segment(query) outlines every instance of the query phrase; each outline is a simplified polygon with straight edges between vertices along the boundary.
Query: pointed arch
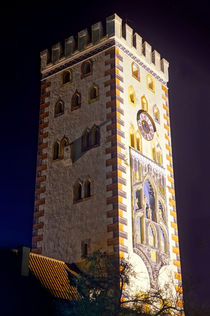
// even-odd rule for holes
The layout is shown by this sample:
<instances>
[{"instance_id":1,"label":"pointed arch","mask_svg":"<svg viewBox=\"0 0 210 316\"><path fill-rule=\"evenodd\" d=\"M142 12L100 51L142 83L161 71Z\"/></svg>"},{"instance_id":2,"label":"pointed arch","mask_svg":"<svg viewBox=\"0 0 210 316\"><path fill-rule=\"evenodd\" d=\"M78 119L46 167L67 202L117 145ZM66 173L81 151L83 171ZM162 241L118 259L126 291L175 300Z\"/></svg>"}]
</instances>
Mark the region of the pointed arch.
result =
<instances>
[{"instance_id":1,"label":"pointed arch","mask_svg":"<svg viewBox=\"0 0 210 316\"><path fill-rule=\"evenodd\" d=\"M90 131L88 127L83 133L82 136L82 143L81 141L82 149L81 147L82 151L83 152L89 149L90 145Z\"/></svg>"},{"instance_id":2,"label":"pointed arch","mask_svg":"<svg viewBox=\"0 0 210 316\"><path fill-rule=\"evenodd\" d=\"M98 146L100 143L100 130L99 126L95 125L91 128L90 135L90 146L93 147Z\"/></svg>"},{"instance_id":3,"label":"pointed arch","mask_svg":"<svg viewBox=\"0 0 210 316\"><path fill-rule=\"evenodd\" d=\"M133 126L132 124L129 129L129 143L130 147L131 147L135 148L136 146L135 131L134 127Z\"/></svg>"},{"instance_id":4,"label":"pointed arch","mask_svg":"<svg viewBox=\"0 0 210 316\"><path fill-rule=\"evenodd\" d=\"M58 100L55 105L55 109L54 112L55 117L63 114L64 112L64 102L62 100Z\"/></svg>"},{"instance_id":5,"label":"pointed arch","mask_svg":"<svg viewBox=\"0 0 210 316\"><path fill-rule=\"evenodd\" d=\"M142 110L143 110L147 112L148 112L148 102L145 96L143 95L141 98L141 104Z\"/></svg>"},{"instance_id":6,"label":"pointed arch","mask_svg":"<svg viewBox=\"0 0 210 316\"><path fill-rule=\"evenodd\" d=\"M71 111L73 111L81 107L81 95L78 90L76 90L72 97L71 102Z\"/></svg>"},{"instance_id":7,"label":"pointed arch","mask_svg":"<svg viewBox=\"0 0 210 316\"><path fill-rule=\"evenodd\" d=\"M135 91L133 87L134 86L129 86L128 91L128 100L131 105L136 106L136 96Z\"/></svg>"},{"instance_id":8,"label":"pointed arch","mask_svg":"<svg viewBox=\"0 0 210 316\"><path fill-rule=\"evenodd\" d=\"M82 200L82 185L81 181L78 181L74 184L73 189L73 202L76 202Z\"/></svg>"},{"instance_id":9,"label":"pointed arch","mask_svg":"<svg viewBox=\"0 0 210 316\"><path fill-rule=\"evenodd\" d=\"M88 198L92 196L92 182L90 178L89 178L85 180L84 185L84 198Z\"/></svg>"},{"instance_id":10,"label":"pointed arch","mask_svg":"<svg viewBox=\"0 0 210 316\"><path fill-rule=\"evenodd\" d=\"M151 220L152 221L157 222L156 205L156 199L157 195L155 185L153 181L150 177L146 177L143 184L144 194L144 198L145 216L146 218Z\"/></svg>"},{"instance_id":11,"label":"pointed arch","mask_svg":"<svg viewBox=\"0 0 210 316\"><path fill-rule=\"evenodd\" d=\"M64 136L61 141L60 144L60 158L63 158L64 154L64 147L68 145L69 143L69 142L68 138Z\"/></svg>"},{"instance_id":12,"label":"pointed arch","mask_svg":"<svg viewBox=\"0 0 210 316\"><path fill-rule=\"evenodd\" d=\"M150 223L148 226L148 242L149 246L156 248L157 246L157 238L156 234L157 235L156 231L155 226Z\"/></svg>"},{"instance_id":13,"label":"pointed arch","mask_svg":"<svg viewBox=\"0 0 210 316\"><path fill-rule=\"evenodd\" d=\"M88 102L91 103L92 103L98 100L99 98L99 86L94 83L93 83L91 87L89 89L88 98Z\"/></svg>"},{"instance_id":14,"label":"pointed arch","mask_svg":"<svg viewBox=\"0 0 210 316\"><path fill-rule=\"evenodd\" d=\"M53 145L53 160L58 160L60 157L60 143L57 139Z\"/></svg>"}]
</instances>

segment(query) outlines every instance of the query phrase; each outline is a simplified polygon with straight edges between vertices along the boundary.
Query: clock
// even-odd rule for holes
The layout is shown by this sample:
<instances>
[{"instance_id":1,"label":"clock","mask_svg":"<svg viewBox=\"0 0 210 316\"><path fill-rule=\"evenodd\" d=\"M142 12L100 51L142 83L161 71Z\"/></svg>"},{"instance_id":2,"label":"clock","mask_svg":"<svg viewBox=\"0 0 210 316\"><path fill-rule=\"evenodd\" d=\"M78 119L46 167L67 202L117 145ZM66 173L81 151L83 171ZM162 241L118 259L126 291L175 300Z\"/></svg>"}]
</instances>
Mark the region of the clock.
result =
<instances>
[{"instance_id":1,"label":"clock","mask_svg":"<svg viewBox=\"0 0 210 316\"><path fill-rule=\"evenodd\" d=\"M150 115L145 111L143 110L139 110L137 114L137 123L140 131L142 135L147 141L151 141L153 139L155 131L156 131L155 123L154 122Z\"/></svg>"}]
</instances>

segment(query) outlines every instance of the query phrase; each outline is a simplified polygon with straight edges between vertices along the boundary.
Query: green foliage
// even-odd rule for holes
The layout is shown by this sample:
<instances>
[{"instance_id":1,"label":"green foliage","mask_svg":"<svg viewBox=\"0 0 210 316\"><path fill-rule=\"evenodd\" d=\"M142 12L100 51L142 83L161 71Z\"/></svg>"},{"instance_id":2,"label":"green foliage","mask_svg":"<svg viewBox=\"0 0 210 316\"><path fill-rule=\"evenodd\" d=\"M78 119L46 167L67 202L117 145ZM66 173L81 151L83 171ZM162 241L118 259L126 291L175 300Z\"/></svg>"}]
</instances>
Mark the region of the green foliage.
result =
<instances>
[{"instance_id":1,"label":"green foliage","mask_svg":"<svg viewBox=\"0 0 210 316\"><path fill-rule=\"evenodd\" d=\"M58 315L61 316L110 316L134 315L149 316L157 316L176 315L178 311L181 311L181 308L177 307L177 303L178 297L173 297L173 301L168 300L168 289L166 289L165 293L159 290L152 290L148 293L140 294L133 297L127 293L125 289L130 285L130 276L135 277L134 271L131 265L125 260L108 256L99 250L97 250L84 259L83 263L77 266L78 270L78 277L70 275L70 281L71 285L75 286L80 295L81 299L65 309L64 313ZM145 305L148 307L146 312Z\"/></svg>"}]
</instances>

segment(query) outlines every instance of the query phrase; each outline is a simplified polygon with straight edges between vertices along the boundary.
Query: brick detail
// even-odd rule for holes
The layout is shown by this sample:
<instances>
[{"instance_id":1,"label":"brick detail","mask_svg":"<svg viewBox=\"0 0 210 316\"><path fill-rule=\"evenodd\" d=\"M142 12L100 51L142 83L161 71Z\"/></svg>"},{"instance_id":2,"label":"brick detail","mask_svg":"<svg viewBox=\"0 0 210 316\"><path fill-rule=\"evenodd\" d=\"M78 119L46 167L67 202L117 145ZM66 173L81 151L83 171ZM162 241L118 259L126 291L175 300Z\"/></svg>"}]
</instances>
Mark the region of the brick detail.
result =
<instances>
[{"instance_id":1,"label":"brick detail","mask_svg":"<svg viewBox=\"0 0 210 316\"><path fill-rule=\"evenodd\" d=\"M47 169L47 166L45 165L41 165L37 167L37 172L39 172Z\"/></svg>"},{"instance_id":2,"label":"brick detail","mask_svg":"<svg viewBox=\"0 0 210 316\"><path fill-rule=\"evenodd\" d=\"M43 235L36 235L38 236L33 236L32 241L34 243L38 242L43 240Z\"/></svg>"},{"instance_id":3,"label":"brick detail","mask_svg":"<svg viewBox=\"0 0 210 316\"><path fill-rule=\"evenodd\" d=\"M39 140L43 139L48 137L48 132L46 132L42 134L39 134Z\"/></svg>"},{"instance_id":4,"label":"brick detail","mask_svg":"<svg viewBox=\"0 0 210 316\"><path fill-rule=\"evenodd\" d=\"M40 119L43 119L49 116L49 112L45 112L41 114L40 115Z\"/></svg>"},{"instance_id":5,"label":"brick detail","mask_svg":"<svg viewBox=\"0 0 210 316\"><path fill-rule=\"evenodd\" d=\"M43 153L45 154L38 155L37 160L43 160L47 158L47 153Z\"/></svg>"},{"instance_id":6,"label":"brick detail","mask_svg":"<svg viewBox=\"0 0 210 316\"><path fill-rule=\"evenodd\" d=\"M51 86L51 82L45 82L41 84L41 91L45 90L46 88Z\"/></svg>"},{"instance_id":7,"label":"brick detail","mask_svg":"<svg viewBox=\"0 0 210 316\"><path fill-rule=\"evenodd\" d=\"M43 143L38 146L38 151L39 151L48 147L48 141L47 143Z\"/></svg>"},{"instance_id":8,"label":"brick detail","mask_svg":"<svg viewBox=\"0 0 210 316\"><path fill-rule=\"evenodd\" d=\"M105 78L104 87L111 87L106 93L107 100L106 105L107 113L106 118L111 121L106 127L107 132L112 134L106 136L106 142L110 143L110 147L106 148L106 153L108 156L106 162L106 167L112 168L112 171L109 170L106 175L106 179L111 179L111 182L106 187L107 192L112 191L112 196L107 196L107 205L112 205L112 210L107 211L107 217L113 219L113 223L107 226L107 232L113 233L113 238L109 238L107 241L107 246L113 246L114 252L120 254L120 247L124 247L122 251L127 251L123 241L127 239L127 232L124 231L127 225L127 219L123 217L123 212L128 210L123 200L126 199L126 192L123 191L123 185L126 185L126 181L121 175L126 172L126 168L122 165L125 158L123 150L125 149L124 142L125 136L123 130L124 123L123 118L124 114L123 107L124 100L121 96L123 89L120 84L123 82L123 77L119 74L123 72L123 67L119 64L123 59L119 52L119 48L113 47L105 52L105 56L111 55L107 60L106 58L105 65L111 67L105 71L105 76L111 76L111 78Z\"/></svg>"},{"instance_id":9,"label":"brick detail","mask_svg":"<svg viewBox=\"0 0 210 316\"><path fill-rule=\"evenodd\" d=\"M38 218L44 216L44 210L42 210L34 212L34 218Z\"/></svg>"},{"instance_id":10,"label":"brick detail","mask_svg":"<svg viewBox=\"0 0 210 316\"><path fill-rule=\"evenodd\" d=\"M41 195L42 198L40 198L40 194L45 194L45 185L40 186L40 184L46 181L46 176L42 175L42 171L47 170L47 164L41 163L41 161L47 159L47 153L43 153L42 150L48 147L48 141L43 142L44 139L48 139L48 131L42 131L48 127L49 123L48 119L49 115L49 111L46 111L50 104L50 102L45 100L50 96L50 91L45 89L51 86L51 82L43 81L41 85L40 109L40 118L39 131L38 140L39 140L37 161L38 163L37 170L36 185L35 196L36 194L35 207L34 218L36 219L42 217L44 214L44 210L45 198ZM39 229L43 228L44 223L40 222L33 225L33 231L37 231ZM37 236L33 236L32 242L35 244L38 242L43 240L42 234ZM39 253L43 252L41 247L33 247L32 252Z\"/></svg>"},{"instance_id":11,"label":"brick detail","mask_svg":"<svg viewBox=\"0 0 210 316\"><path fill-rule=\"evenodd\" d=\"M36 182L38 183L47 181L46 180L46 176L45 175L43 176L37 177L37 178Z\"/></svg>"},{"instance_id":12,"label":"brick detail","mask_svg":"<svg viewBox=\"0 0 210 316\"><path fill-rule=\"evenodd\" d=\"M35 206L37 206L45 204L45 199L43 198L35 201Z\"/></svg>"},{"instance_id":13,"label":"brick detail","mask_svg":"<svg viewBox=\"0 0 210 316\"><path fill-rule=\"evenodd\" d=\"M37 230L43 228L44 224L45 223L41 222L37 224L34 224L33 226L33 230Z\"/></svg>"},{"instance_id":14,"label":"brick detail","mask_svg":"<svg viewBox=\"0 0 210 316\"><path fill-rule=\"evenodd\" d=\"M180 281L182 280L181 273L176 273L175 271L175 279L176 279Z\"/></svg>"},{"instance_id":15,"label":"brick detail","mask_svg":"<svg viewBox=\"0 0 210 316\"><path fill-rule=\"evenodd\" d=\"M40 110L42 110L48 107L49 107L50 103L51 102L44 102L46 103L42 103L40 106Z\"/></svg>"},{"instance_id":16,"label":"brick detail","mask_svg":"<svg viewBox=\"0 0 210 316\"><path fill-rule=\"evenodd\" d=\"M48 122L45 122L39 125L39 130L41 130L47 127L48 127L49 122L48 124Z\"/></svg>"},{"instance_id":17,"label":"brick detail","mask_svg":"<svg viewBox=\"0 0 210 316\"><path fill-rule=\"evenodd\" d=\"M168 90L163 84L162 86L162 90L168 94Z\"/></svg>"},{"instance_id":18,"label":"brick detail","mask_svg":"<svg viewBox=\"0 0 210 316\"><path fill-rule=\"evenodd\" d=\"M42 248L40 247L36 248L32 248L32 253L39 254L43 253L42 252Z\"/></svg>"},{"instance_id":19,"label":"brick detail","mask_svg":"<svg viewBox=\"0 0 210 316\"><path fill-rule=\"evenodd\" d=\"M35 190L35 194L39 194L44 193L46 189L45 186L42 187Z\"/></svg>"}]
</instances>

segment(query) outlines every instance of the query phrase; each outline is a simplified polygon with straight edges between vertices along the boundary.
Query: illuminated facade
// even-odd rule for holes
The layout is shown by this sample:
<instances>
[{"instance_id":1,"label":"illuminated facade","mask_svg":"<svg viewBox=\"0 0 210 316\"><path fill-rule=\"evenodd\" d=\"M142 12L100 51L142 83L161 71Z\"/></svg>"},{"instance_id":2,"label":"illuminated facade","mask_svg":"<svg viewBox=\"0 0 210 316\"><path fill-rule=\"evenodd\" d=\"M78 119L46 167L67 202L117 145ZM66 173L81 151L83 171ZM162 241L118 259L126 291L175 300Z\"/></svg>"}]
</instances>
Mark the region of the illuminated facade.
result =
<instances>
[{"instance_id":1,"label":"illuminated facade","mask_svg":"<svg viewBox=\"0 0 210 316\"><path fill-rule=\"evenodd\" d=\"M52 47L51 54L47 49L41 53L41 70L42 74L40 116L35 205L33 233L33 252L68 262L78 262L85 255L96 249L101 248L109 254L114 253L120 257L128 258L139 274L139 281L135 281L137 288L145 289L154 288L168 280L168 276L171 272L178 291L181 284L181 277L172 158L168 94L168 62L156 51L146 42L126 24L122 26L122 21L116 14L107 18L105 33L100 22L91 26L91 39L86 29L78 33L78 42L72 36L65 40L65 48L58 43Z\"/></svg>"}]
</instances>

